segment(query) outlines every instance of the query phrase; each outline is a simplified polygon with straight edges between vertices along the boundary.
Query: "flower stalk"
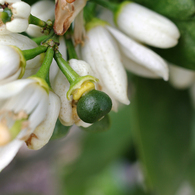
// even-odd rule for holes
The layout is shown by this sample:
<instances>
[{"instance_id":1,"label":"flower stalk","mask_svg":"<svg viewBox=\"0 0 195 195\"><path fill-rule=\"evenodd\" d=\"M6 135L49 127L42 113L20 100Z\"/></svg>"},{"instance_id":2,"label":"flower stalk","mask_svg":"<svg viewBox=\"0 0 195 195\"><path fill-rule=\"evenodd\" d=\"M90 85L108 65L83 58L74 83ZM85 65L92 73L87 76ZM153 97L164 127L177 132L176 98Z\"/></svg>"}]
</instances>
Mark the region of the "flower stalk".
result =
<instances>
[{"instance_id":1,"label":"flower stalk","mask_svg":"<svg viewBox=\"0 0 195 195\"><path fill-rule=\"evenodd\" d=\"M95 87L94 82L98 82L98 79L90 75L83 76L79 76L62 57L61 53L58 51L56 51L54 55L54 57L59 67L63 73L66 77L70 84L70 87L67 93L67 99L69 100L71 99L70 96L73 95L73 99L75 100L79 100L82 95L90 90L95 89Z\"/></svg>"},{"instance_id":2,"label":"flower stalk","mask_svg":"<svg viewBox=\"0 0 195 195\"><path fill-rule=\"evenodd\" d=\"M47 47L45 46L41 46L43 45L39 46L35 48L27 50L23 50L22 52L25 59L28 60L32 59L38 55L46 51L47 49Z\"/></svg>"},{"instance_id":3,"label":"flower stalk","mask_svg":"<svg viewBox=\"0 0 195 195\"><path fill-rule=\"evenodd\" d=\"M75 48L71 39L72 38L67 38L67 35L65 38L65 41L67 49L69 59L78 59L77 52L76 54Z\"/></svg>"},{"instance_id":4,"label":"flower stalk","mask_svg":"<svg viewBox=\"0 0 195 195\"><path fill-rule=\"evenodd\" d=\"M42 64L42 65L39 70L36 74L35 76L36 76L45 80L47 80L47 79L49 72L50 66L52 62L53 58L54 52L53 48L51 46L49 47L48 48L46 52L46 55Z\"/></svg>"},{"instance_id":5,"label":"flower stalk","mask_svg":"<svg viewBox=\"0 0 195 195\"><path fill-rule=\"evenodd\" d=\"M33 24L36 25L40 27L46 27L47 25L48 24L44 21L40 19L35 16L34 16L31 14L30 13L29 20L29 24Z\"/></svg>"}]
</instances>

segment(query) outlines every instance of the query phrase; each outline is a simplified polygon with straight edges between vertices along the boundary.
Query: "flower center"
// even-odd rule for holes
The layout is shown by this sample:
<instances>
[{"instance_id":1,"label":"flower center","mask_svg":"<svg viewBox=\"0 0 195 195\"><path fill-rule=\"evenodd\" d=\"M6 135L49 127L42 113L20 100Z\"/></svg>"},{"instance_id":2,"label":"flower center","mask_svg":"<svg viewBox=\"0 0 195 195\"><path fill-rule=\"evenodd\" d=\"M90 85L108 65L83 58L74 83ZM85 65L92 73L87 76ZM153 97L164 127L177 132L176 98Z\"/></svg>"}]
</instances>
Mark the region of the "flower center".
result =
<instances>
[{"instance_id":1,"label":"flower center","mask_svg":"<svg viewBox=\"0 0 195 195\"><path fill-rule=\"evenodd\" d=\"M11 141L17 137L21 130L30 128L29 127L28 114L24 111L20 111L17 113L12 112L14 111L6 111L6 110L0 112L0 146L6 145L7 144Z\"/></svg>"}]
</instances>

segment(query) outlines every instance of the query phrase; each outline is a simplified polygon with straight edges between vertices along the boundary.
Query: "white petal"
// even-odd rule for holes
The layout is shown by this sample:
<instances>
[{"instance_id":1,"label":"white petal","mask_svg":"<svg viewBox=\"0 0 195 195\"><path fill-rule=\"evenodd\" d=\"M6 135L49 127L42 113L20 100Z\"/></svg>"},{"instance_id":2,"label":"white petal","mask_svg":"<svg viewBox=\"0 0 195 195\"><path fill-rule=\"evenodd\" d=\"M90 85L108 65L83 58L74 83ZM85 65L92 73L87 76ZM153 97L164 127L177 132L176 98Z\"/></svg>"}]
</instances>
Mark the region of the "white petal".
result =
<instances>
[{"instance_id":1,"label":"white petal","mask_svg":"<svg viewBox=\"0 0 195 195\"><path fill-rule=\"evenodd\" d=\"M0 171L6 167L11 161L15 156L19 149L23 143L23 141L16 139L14 140L5 146L4 147L0 147Z\"/></svg>"},{"instance_id":2,"label":"white petal","mask_svg":"<svg viewBox=\"0 0 195 195\"><path fill-rule=\"evenodd\" d=\"M23 90L19 93L9 98L3 108L3 109L10 110L17 112L20 110L23 110L23 108L31 96L33 94L34 90L31 86L32 85L28 85L28 87L24 88L26 90Z\"/></svg>"},{"instance_id":3,"label":"white petal","mask_svg":"<svg viewBox=\"0 0 195 195\"><path fill-rule=\"evenodd\" d=\"M32 91L33 89L33 93L32 94L28 93L27 95L29 96L28 99L28 100L23 106L23 110L27 112L28 114L32 112L33 112L33 111L39 103L41 98L43 98L45 93L45 90L36 84L33 84L28 87L31 88Z\"/></svg>"},{"instance_id":4,"label":"white petal","mask_svg":"<svg viewBox=\"0 0 195 195\"><path fill-rule=\"evenodd\" d=\"M31 9L30 5L26 4L28 3L22 2L15 2L17 3L13 3L12 6L14 9L12 9L12 12L14 16L15 19L17 17L20 18L28 19L28 18L30 14Z\"/></svg>"},{"instance_id":5,"label":"white petal","mask_svg":"<svg viewBox=\"0 0 195 195\"><path fill-rule=\"evenodd\" d=\"M160 78L159 76L145 67L139 64L127 57L123 54L121 60L122 58L122 62L125 68L129 71L139 76L145 77L148 78Z\"/></svg>"},{"instance_id":6,"label":"white petal","mask_svg":"<svg viewBox=\"0 0 195 195\"><path fill-rule=\"evenodd\" d=\"M32 138L31 143L28 147L31 149L36 150L40 149L41 148L46 144L47 144L53 133L57 119L59 114L60 108L60 100L58 96L52 92L50 90L49 97L49 105L46 118L45 119L34 131L33 133L38 137L36 138Z\"/></svg>"},{"instance_id":7,"label":"white petal","mask_svg":"<svg viewBox=\"0 0 195 195\"><path fill-rule=\"evenodd\" d=\"M144 73L144 68L148 69L150 71L161 77L165 79L163 80L168 80L168 67L164 60L158 55L156 53L131 39L119 31L111 27L107 26L108 29L117 40L119 43L119 45L124 55L125 55L133 61L134 61L142 66L143 66L143 75Z\"/></svg>"},{"instance_id":8,"label":"white petal","mask_svg":"<svg viewBox=\"0 0 195 195\"><path fill-rule=\"evenodd\" d=\"M19 78L21 71L21 67L16 73L9 77L0 81L0 85L1 85L17 80Z\"/></svg>"},{"instance_id":9,"label":"white petal","mask_svg":"<svg viewBox=\"0 0 195 195\"><path fill-rule=\"evenodd\" d=\"M42 28L32 24L29 24L29 25L26 31L27 34L32 37L39 37L44 35L42 32Z\"/></svg>"},{"instance_id":10,"label":"white petal","mask_svg":"<svg viewBox=\"0 0 195 195\"><path fill-rule=\"evenodd\" d=\"M125 5L122 9L118 15L117 22L118 27L124 32L128 35L140 41L153 46L162 48L166 48L175 46L177 43L180 35L176 25L166 18L140 5L131 2L131 3Z\"/></svg>"},{"instance_id":11,"label":"white petal","mask_svg":"<svg viewBox=\"0 0 195 195\"><path fill-rule=\"evenodd\" d=\"M26 36L20 34L12 33L8 35L1 35L0 38L0 45L14 45L18 47L22 50L31 49L38 46L36 43Z\"/></svg>"},{"instance_id":12,"label":"white petal","mask_svg":"<svg viewBox=\"0 0 195 195\"><path fill-rule=\"evenodd\" d=\"M1 80L10 76L11 76L17 72L20 66L20 57L18 53L11 47L3 45L0 45L0 80Z\"/></svg>"},{"instance_id":13,"label":"white petal","mask_svg":"<svg viewBox=\"0 0 195 195\"><path fill-rule=\"evenodd\" d=\"M69 59L69 64L73 69L78 74L81 76L91 75L92 71L89 64L82 60L71 59L70 61Z\"/></svg>"},{"instance_id":14,"label":"white petal","mask_svg":"<svg viewBox=\"0 0 195 195\"><path fill-rule=\"evenodd\" d=\"M29 118L31 130L31 134L35 127L36 128L45 118L47 113L48 107L48 93L47 95L46 91L42 91L41 97L39 98L41 98L37 106L33 112L30 116Z\"/></svg>"},{"instance_id":15,"label":"white petal","mask_svg":"<svg viewBox=\"0 0 195 195\"><path fill-rule=\"evenodd\" d=\"M30 79L20 79L22 80L17 80L7 84L0 86L0 99L5 99L13 96L16 95L22 91L26 87L32 83L34 83L37 81Z\"/></svg>"},{"instance_id":16,"label":"white petal","mask_svg":"<svg viewBox=\"0 0 195 195\"><path fill-rule=\"evenodd\" d=\"M6 25L1 23L0 28L0 35L10 34L11 32L6 29Z\"/></svg>"},{"instance_id":17,"label":"white petal","mask_svg":"<svg viewBox=\"0 0 195 195\"><path fill-rule=\"evenodd\" d=\"M48 19L53 20L55 15L55 6L54 2L50 1L39 1L37 2L31 6L31 14L41 19L42 20L47 21Z\"/></svg>"},{"instance_id":18,"label":"white petal","mask_svg":"<svg viewBox=\"0 0 195 195\"><path fill-rule=\"evenodd\" d=\"M11 21L6 23L6 26L7 30L12 31L10 32L17 33L24 32L28 27L28 21L27 19L15 18Z\"/></svg>"},{"instance_id":19,"label":"white petal","mask_svg":"<svg viewBox=\"0 0 195 195\"><path fill-rule=\"evenodd\" d=\"M78 125L76 126L80 126L86 128L92 125L92 124L87 123L82 121L83 120L80 120L74 124Z\"/></svg>"},{"instance_id":20,"label":"white petal","mask_svg":"<svg viewBox=\"0 0 195 195\"><path fill-rule=\"evenodd\" d=\"M179 67L174 65L170 65L169 67L170 73L170 83L175 87L181 89L185 89L189 87L194 83L195 79L195 71L190 70Z\"/></svg>"},{"instance_id":21,"label":"white petal","mask_svg":"<svg viewBox=\"0 0 195 195\"><path fill-rule=\"evenodd\" d=\"M117 48L115 41L104 27L100 26L99 26L90 30L87 34L88 39L86 39L84 47L82 49L82 55L84 60L89 63L93 71L97 76L100 80L100 84L105 86L110 93L119 101L125 104L129 104L129 101L127 95L127 78L126 73L122 64L120 60L120 53Z\"/></svg>"},{"instance_id":22,"label":"white petal","mask_svg":"<svg viewBox=\"0 0 195 195\"><path fill-rule=\"evenodd\" d=\"M70 126L74 124L74 121L72 115L72 105L71 101L68 101L66 94L69 89L70 85L68 81L65 77L61 71L59 71L56 77L56 79L54 83L54 88L53 88L56 94L60 97L61 103L61 107L59 117L60 120L63 125Z\"/></svg>"}]
</instances>

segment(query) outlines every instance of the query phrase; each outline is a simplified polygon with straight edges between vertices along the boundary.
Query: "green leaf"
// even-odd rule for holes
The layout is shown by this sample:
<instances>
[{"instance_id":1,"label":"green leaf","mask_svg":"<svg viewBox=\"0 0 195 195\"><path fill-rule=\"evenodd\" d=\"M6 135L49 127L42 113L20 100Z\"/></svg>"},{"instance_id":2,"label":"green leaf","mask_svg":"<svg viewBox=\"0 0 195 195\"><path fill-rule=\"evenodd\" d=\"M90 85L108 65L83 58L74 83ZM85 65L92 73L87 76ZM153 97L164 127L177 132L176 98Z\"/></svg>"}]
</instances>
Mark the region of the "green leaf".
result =
<instances>
[{"instance_id":1,"label":"green leaf","mask_svg":"<svg viewBox=\"0 0 195 195\"><path fill-rule=\"evenodd\" d=\"M190 157L190 162L188 168L188 181L190 182L194 189L195 191L195 173L194 175L195 171L195 110L194 110L192 122L192 130L191 143L190 141L191 145L190 155L191 159Z\"/></svg>"},{"instance_id":2,"label":"green leaf","mask_svg":"<svg viewBox=\"0 0 195 195\"><path fill-rule=\"evenodd\" d=\"M117 113L110 113L111 121L111 129L105 132L97 134L86 133L86 136L83 141L82 148L82 152L78 159L71 165L62 169L65 171L62 175L63 179L66 183L65 189L69 195L77 195L77 194L81 195L85 194L87 182L90 181L91 177L98 173L111 163L115 159L124 153L128 149L132 142L132 138L130 126L130 122L129 118L130 112L129 106L125 106ZM75 189L75 183L78 184Z\"/></svg>"},{"instance_id":3,"label":"green leaf","mask_svg":"<svg viewBox=\"0 0 195 195\"><path fill-rule=\"evenodd\" d=\"M185 175L189 161L190 141L191 132L190 128L192 115L192 110L189 97L187 91L179 91L172 88L168 84L163 81L159 81L143 79L136 79L136 94L133 101L131 101L134 108L134 112L132 112L131 122L134 123L134 130L136 137L136 141L139 152L139 155L142 162L144 171L149 188L154 190L155 193L159 195L173 195L179 186Z\"/></svg>"},{"instance_id":4,"label":"green leaf","mask_svg":"<svg viewBox=\"0 0 195 195\"><path fill-rule=\"evenodd\" d=\"M56 125L53 133L51 139L52 140L58 139L66 136L68 133L71 127L70 126L66 126L62 125L60 121L59 122L59 118L56 123Z\"/></svg>"},{"instance_id":5,"label":"green leaf","mask_svg":"<svg viewBox=\"0 0 195 195\"><path fill-rule=\"evenodd\" d=\"M87 128L81 127L80 128L85 131L88 132L96 133L99 132L103 132L109 130L111 126L111 123L109 115L107 115L101 120L96 122L92 125Z\"/></svg>"},{"instance_id":6,"label":"green leaf","mask_svg":"<svg viewBox=\"0 0 195 195\"><path fill-rule=\"evenodd\" d=\"M193 0L156 0L158 1L150 0L136 0L133 2L136 2L153 10L167 17L177 20L187 20L193 17L195 13L195 1Z\"/></svg>"}]
</instances>

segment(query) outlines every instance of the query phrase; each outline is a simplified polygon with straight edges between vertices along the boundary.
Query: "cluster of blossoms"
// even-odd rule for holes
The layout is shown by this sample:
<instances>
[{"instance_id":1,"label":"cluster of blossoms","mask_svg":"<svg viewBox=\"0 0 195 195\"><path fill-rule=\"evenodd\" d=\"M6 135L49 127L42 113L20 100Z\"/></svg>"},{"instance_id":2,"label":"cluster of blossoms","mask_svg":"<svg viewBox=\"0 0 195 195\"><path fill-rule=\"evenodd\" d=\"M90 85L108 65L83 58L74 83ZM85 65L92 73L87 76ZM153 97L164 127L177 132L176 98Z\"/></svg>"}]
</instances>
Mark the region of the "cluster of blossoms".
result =
<instances>
[{"instance_id":1,"label":"cluster of blossoms","mask_svg":"<svg viewBox=\"0 0 195 195\"><path fill-rule=\"evenodd\" d=\"M118 5L102 0L57 0L55 4L51 1L40 1L31 6L19 0L0 0L0 170L2 170L13 158L24 141L30 149L39 149L45 145L51 137L58 117L63 125L68 126L75 125L86 127L101 119L111 110L117 111L119 103L128 105L130 102L127 93L127 77L125 68L138 75L150 78L162 78L168 81L168 65L162 58L144 45L145 44L161 48L167 48L175 46L180 35L176 26L168 19L144 7L132 2L125 2ZM110 12L103 10L103 15L98 18L87 8L90 3L103 5L112 11L115 22L110 21ZM19 33L26 32L32 39Z\"/></svg>"}]
</instances>

